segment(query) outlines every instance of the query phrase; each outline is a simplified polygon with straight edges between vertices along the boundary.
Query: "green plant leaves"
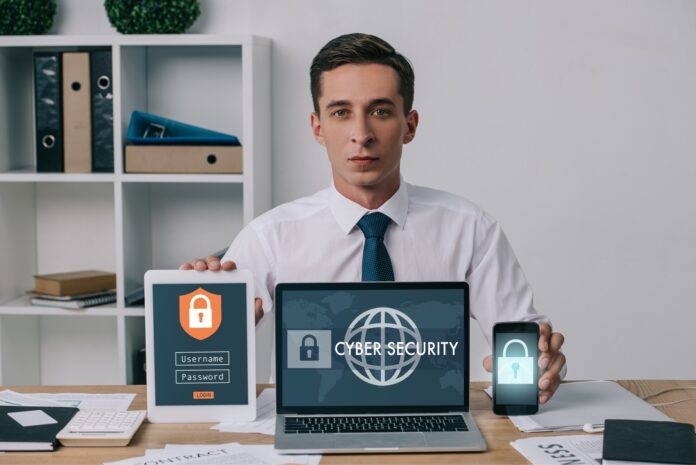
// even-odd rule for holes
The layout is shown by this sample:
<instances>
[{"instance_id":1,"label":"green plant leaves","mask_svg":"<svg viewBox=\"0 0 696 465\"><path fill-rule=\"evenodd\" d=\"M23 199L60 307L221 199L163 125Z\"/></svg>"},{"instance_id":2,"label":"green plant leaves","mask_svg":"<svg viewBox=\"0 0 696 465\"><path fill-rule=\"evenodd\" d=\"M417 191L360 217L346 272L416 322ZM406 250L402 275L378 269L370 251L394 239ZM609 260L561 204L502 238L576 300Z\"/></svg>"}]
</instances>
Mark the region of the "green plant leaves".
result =
<instances>
[{"instance_id":1,"label":"green plant leaves","mask_svg":"<svg viewBox=\"0 0 696 465\"><path fill-rule=\"evenodd\" d=\"M120 33L127 34L183 33L193 24L200 14L199 0L105 0L104 5L109 21Z\"/></svg>"},{"instance_id":2,"label":"green plant leaves","mask_svg":"<svg viewBox=\"0 0 696 465\"><path fill-rule=\"evenodd\" d=\"M44 34L51 28L56 10L56 4L55 0L0 0L0 35L33 35Z\"/></svg>"}]
</instances>

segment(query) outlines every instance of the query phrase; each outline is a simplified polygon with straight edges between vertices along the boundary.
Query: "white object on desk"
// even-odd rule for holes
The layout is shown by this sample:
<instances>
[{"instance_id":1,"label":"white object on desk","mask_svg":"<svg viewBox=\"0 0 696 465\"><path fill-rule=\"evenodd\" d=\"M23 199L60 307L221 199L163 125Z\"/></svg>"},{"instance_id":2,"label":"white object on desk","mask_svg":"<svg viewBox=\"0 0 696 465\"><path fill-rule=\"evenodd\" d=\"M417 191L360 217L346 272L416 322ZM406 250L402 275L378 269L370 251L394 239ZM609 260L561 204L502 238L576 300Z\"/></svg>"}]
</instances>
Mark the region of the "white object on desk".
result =
<instances>
[{"instance_id":1,"label":"white object on desk","mask_svg":"<svg viewBox=\"0 0 696 465\"><path fill-rule=\"evenodd\" d=\"M510 419L521 432L569 431L580 431L588 424L595 428L603 427L606 418L615 418L639 420L672 421L669 417L616 383L611 381L589 381L565 383L561 384L551 400L539 408L539 413L532 415L510 416ZM487 388L486 393L490 395Z\"/></svg>"},{"instance_id":2,"label":"white object on desk","mask_svg":"<svg viewBox=\"0 0 696 465\"><path fill-rule=\"evenodd\" d=\"M104 465L141 465L145 463L175 463L181 465L191 464L192 465L200 463L222 465L279 465L289 463L307 465L318 465L321 459L321 455L294 455L290 457L277 454L273 449L273 445L243 445L238 443L216 444L191 444L187 445L175 444L167 444L164 449L148 449L145 455L115 462L109 462Z\"/></svg>"},{"instance_id":3,"label":"white object on desk","mask_svg":"<svg viewBox=\"0 0 696 465\"><path fill-rule=\"evenodd\" d=\"M23 427L37 426L57 423L57 421L42 410L38 409L36 410L32 410L8 413L7 415L13 419Z\"/></svg>"},{"instance_id":4,"label":"white object on desk","mask_svg":"<svg viewBox=\"0 0 696 465\"><path fill-rule=\"evenodd\" d=\"M126 411L102 410L86 410L78 412L62 430L56 436L64 446L79 446L83 447L96 446L126 446L130 441L144 420L146 412L142 410Z\"/></svg>"},{"instance_id":5,"label":"white object on desk","mask_svg":"<svg viewBox=\"0 0 696 465\"><path fill-rule=\"evenodd\" d=\"M251 422L256 416L256 397L254 296L253 275L249 270L237 270L229 272L166 270L150 270L145 273L145 319L147 390L147 409L149 421L153 423L176 423L217 422L235 419ZM203 353L213 351L228 354L227 363L219 366L219 371L228 373L227 381L212 383L204 381L178 384L176 376L177 366L176 351L183 351ZM221 304L217 324L213 325L213 308L208 304L198 312L193 300L208 293L202 286L215 286L226 285L235 290L244 289L243 300L235 301L233 305ZM235 350L238 341L218 338L214 344L208 343L207 337L198 337L193 331L205 331L219 334L229 330L231 318L222 314L222 307L244 316L246 327L246 356ZM156 288L169 289L176 294L185 289L199 287L198 291L179 294L179 298L198 292L190 301L189 308L180 313L182 309L163 306L168 300L157 300ZM220 394L231 389L231 379L242 379L246 381L245 401L237 403L223 403L218 401ZM182 328L188 336L165 334L161 324L155 324L155 319L168 324L175 319L177 328ZM209 311L211 317L207 328L191 327L189 317L195 309L202 322ZM186 369L192 370L211 365L208 362L183 366L180 371ZM211 395L213 397L196 397L197 394ZM163 374L157 374L158 370L164 370ZM197 338L200 343L192 344Z\"/></svg>"},{"instance_id":6,"label":"white object on desk","mask_svg":"<svg viewBox=\"0 0 696 465\"><path fill-rule=\"evenodd\" d=\"M257 415L255 421L247 422L238 421L221 423L213 426L210 428L223 432L236 432L259 433L270 435L275 435L276 411L276 388L265 388L257 399L256 405L257 407Z\"/></svg>"},{"instance_id":7,"label":"white object on desk","mask_svg":"<svg viewBox=\"0 0 696 465\"><path fill-rule=\"evenodd\" d=\"M534 465L557 465L561 463L582 463L586 464L601 463L603 439L601 436L575 435L567 436L549 436L525 438L513 441L509 444Z\"/></svg>"}]
</instances>

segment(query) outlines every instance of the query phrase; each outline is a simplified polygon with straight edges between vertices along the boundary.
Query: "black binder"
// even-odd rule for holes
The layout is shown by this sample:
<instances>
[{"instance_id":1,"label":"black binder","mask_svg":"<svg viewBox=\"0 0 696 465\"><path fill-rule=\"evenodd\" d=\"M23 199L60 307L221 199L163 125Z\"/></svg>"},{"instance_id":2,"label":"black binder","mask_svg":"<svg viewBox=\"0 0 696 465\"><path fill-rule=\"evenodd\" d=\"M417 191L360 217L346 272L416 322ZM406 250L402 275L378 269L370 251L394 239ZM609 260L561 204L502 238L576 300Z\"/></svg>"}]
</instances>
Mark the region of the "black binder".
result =
<instances>
[{"instance_id":1,"label":"black binder","mask_svg":"<svg viewBox=\"0 0 696 465\"><path fill-rule=\"evenodd\" d=\"M49 53L34 53L35 82L36 147L36 166L38 172L60 172L64 171L62 112L62 83L61 52L51 52Z\"/></svg>"},{"instance_id":2,"label":"black binder","mask_svg":"<svg viewBox=\"0 0 696 465\"><path fill-rule=\"evenodd\" d=\"M91 63L90 75L92 95L91 101L92 119L92 172L114 172L113 125L113 101L112 78L112 54L110 50L91 51L90 63Z\"/></svg>"},{"instance_id":3,"label":"black binder","mask_svg":"<svg viewBox=\"0 0 696 465\"><path fill-rule=\"evenodd\" d=\"M80 409L73 407L48 407L26 406L0 406L0 451L52 451L57 445L56 436ZM24 427L8 415L10 413L28 411L41 410L57 422L49 424Z\"/></svg>"}]
</instances>

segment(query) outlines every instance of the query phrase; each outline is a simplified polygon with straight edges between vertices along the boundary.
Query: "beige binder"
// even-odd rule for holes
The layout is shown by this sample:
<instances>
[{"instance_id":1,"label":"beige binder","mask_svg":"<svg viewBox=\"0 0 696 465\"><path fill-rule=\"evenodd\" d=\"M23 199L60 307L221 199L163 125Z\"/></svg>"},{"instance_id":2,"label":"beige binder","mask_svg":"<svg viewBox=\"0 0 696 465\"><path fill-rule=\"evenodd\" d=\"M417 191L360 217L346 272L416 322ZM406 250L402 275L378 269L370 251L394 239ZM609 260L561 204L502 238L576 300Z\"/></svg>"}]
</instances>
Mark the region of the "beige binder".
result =
<instances>
[{"instance_id":1,"label":"beige binder","mask_svg":"<svg viewBox=\"0 0 696 465\"><path fill-rule=\"evenodd\" d=\"M89 52L64 52L63 57L63 116L64 138L64 171L75 173L91 172L92 163L90 81L90 71Z\"/></svg>"},{"instance_id":2,"label":"beige binder","mask_svg":"<svg viewBox=\"0 0 696 465\"><path fill-rule=\"evenodd\" d=\"M125 171L131 173L243 173L243 148L239 146L200 146L166 145L127 145L125 152Z\"/></svg>"}]
</instances>

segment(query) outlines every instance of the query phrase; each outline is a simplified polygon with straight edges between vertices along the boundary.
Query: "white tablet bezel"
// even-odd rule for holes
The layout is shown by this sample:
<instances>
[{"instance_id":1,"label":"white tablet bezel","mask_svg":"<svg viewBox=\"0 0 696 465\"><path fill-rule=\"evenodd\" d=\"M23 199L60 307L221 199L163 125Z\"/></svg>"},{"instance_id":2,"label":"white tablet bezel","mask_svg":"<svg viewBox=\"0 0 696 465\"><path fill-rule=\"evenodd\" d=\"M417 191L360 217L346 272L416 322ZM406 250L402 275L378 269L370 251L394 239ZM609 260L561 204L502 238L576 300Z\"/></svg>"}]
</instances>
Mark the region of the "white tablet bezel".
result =
<instances>
[{"instance_id":1,"label":"white tablet bezel","mask_svg":"<svg viewBox=\"0 0 696 465\"><path fill-rule=\"evenodd\" d=\"M190 270L150 270L145 273L145 325L146 347L147 397L148 420L153 423L179 423L240 421L253 421L256 416L255 330L253 277L250 271L242 270L213 272L209 271L202 272ZM246 405L202 405L160 406L156 405L156 390L153 315L153 284L196 284L199 283L246 283L247 337L247 361L248 399Z\"/></svg>"}]
</instances>

